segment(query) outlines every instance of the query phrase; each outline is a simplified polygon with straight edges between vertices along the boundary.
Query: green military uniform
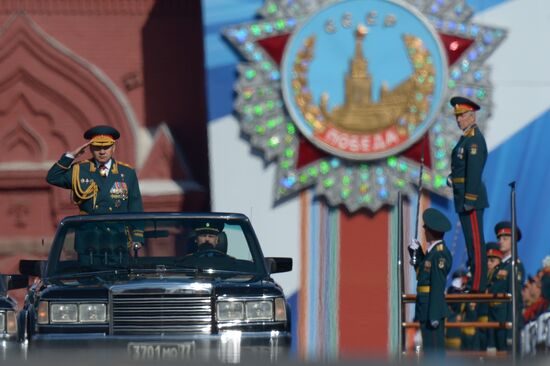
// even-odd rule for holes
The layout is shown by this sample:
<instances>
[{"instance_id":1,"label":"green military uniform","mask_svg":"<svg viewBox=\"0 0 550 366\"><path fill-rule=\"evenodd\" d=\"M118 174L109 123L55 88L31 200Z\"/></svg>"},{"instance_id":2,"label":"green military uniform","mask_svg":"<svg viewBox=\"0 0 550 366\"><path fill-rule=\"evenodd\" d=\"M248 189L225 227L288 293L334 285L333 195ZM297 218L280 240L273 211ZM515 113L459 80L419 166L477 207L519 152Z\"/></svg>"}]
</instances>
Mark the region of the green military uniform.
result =
<instances>
[{"instance_id":1,"label":"green military uniform","mask_svg":"<svg viewBox=\"0 0 550 366\"><path fill-rule=\"evenodd\" d=\"M462 327L461 330L461 350L473 350L477 349L478 344L479 340L479 334L478 330L474 327ZM465 322L473 322L477 321L477 303L463 303L463 313L462 320Z\"/></svg>"},{"instance_id":2,"label":"green military uniform","mask_svg":"<svg viewBox=\"0 0 550 366\"><path fill-rule=\"evenodd\" d=\"M143 212L142 200L137 177L135 170L127 164L112 159L100 165L93 159L75 162L72 156L65 154L49 170L46 179L48 183L63 188L70 189L73 202L80 208L80 214L106 214L126 212ZM122 262L127 259L128 252L127 247L134 243L143 243L143 226L136 223L133 227L121 226L82 227L75 241L75 249L79 255L79 260L86 264L93 264L102 261L106 264L113 261ZM84 137L90 140L90 144L101 149L109 149L120 135L117 130L109 126L96 126L85 132Z\"/></svg>"},{"instance_id":3,"label":"green military uniform","mask_svg":"<svg viewBox=\"0 0 550 366\"><path fill-rule=\"evenodd\" d=\"M495 348L495 336L494 329L479 328L479 350L487 350L487 348ZM499 258L499 264L502 259L503 255L500 249L499 243L493 242L486 243L486 255L488 259L493 258ZM485 303L478 303L478 321L485 322L489 321L488 311L489 313L489 304ZM498 267L498 266L488 270L487 279L487 285L486 292L490 294L493 281L493 276Z\"/></svg>"},{"instance_id":4,"label":"green military uniform","mask_svg":"<svg viewBox=\"0 0 550 366\"><path fill-rule=\"evenodd\" d=\"M445 335L445 343L446 349L460 350L462 345L461 332L461 328L446 328ZM462 321L464 307L464 303L448 303L449 314L446 323L457 323ZM463 292L463 287L464 283L462 279L466 277L466 272L459 270L454 272L452 277L453 279L451 286L447 290L447 294L459 294Z\"/></svg>"},{"instance_id":5,"label":"green military uniform","mask_svg":"<svg viewBox=\"0 0 550 366\"><path fill-rule=\"evenodd\" d=\"M470 270L472 274L470 288L472 292L485 292L487 273L483 228L483 211L488 205L486 189L482 179L482 174L487 158L487 149L484 137L478 127L474 124L465 130L453 150L451 158L451 172L449 179L453 191L455 210L459 215L465 239ZM475 103L463 97L453 97L450 104L455 108L455 115L459 116L467 112L476 112L480 107Z\"/></svg>"},{"instance_id":6,"label":"green military uniform","mask_svg":"<svg viewBox=\"0 0 550 366\"><path fill-rule=\"evenodd\" d=\"M113 159L109 173L104 177L100 175L97 164L92 159L73 163L73 158L63 155L51 168L47 175L47 182L53 185L72 190L72 200L79 206L81 214L104 214L122 212L143 212L142 200L137 177L134 169L124 163L118 162Z\"/></svg>"},{"instance_id":7,"label":"green military uniform","mask_svg":"<svg viewBox=\"0 0 550 366\"><path fill-rule=\"evenodd\" d=\"M448 315L448 310L445 298L445 289L447 276L452 266L452 256L442 239L431 243L426 254L419 252L419 259L415 268L417 275L417 296L415 312L415 319L420 322L420 327L423 343L425 353L444 352L445 346L445 319ZM451 229L451 225L447 218L441 213L433 208L429 208L423 214L423 218L425 226L430 229L437 232L443 233Z\"/></svg>"},{"instance_id":8,"label":"green military uniform","mask_svg":"<svg viewBox=\"0 0 550 366\"><path fill-rule=\"evenodd\" d=\"M512 267L511 256L507 256L495 269L490 280L491 285L489 290L491 294L504 293L511 293ZM512 303L493 302L489 304L489 320L499 322L511 322L513 318L512 307ZM518 274L516 290L517 302L518 306L517 311L517 323L518 335L522 325L521 325L523 302L521 290L523 283L525 270L523 265L518 258L517 265L517 270ZM512 330L502 329L494 329L496 350L503 350L510 349L512 334ZM495 227L496 236L507 235L511 232L511 224L508 222L500 222ZM517 228L517 240L521 240L521 232Z\"/></svg>"}]
</instances>

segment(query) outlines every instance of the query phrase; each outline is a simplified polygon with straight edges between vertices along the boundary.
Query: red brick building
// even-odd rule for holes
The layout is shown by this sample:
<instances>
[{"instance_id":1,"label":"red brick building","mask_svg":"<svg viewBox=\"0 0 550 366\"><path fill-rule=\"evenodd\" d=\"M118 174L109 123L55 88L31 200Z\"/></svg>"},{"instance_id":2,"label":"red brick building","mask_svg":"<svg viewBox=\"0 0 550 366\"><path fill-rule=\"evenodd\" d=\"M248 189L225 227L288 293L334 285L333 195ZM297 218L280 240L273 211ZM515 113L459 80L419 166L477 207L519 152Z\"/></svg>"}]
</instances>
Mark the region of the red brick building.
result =
<instances>
[{"instance_id":1,"label":"red brick building","mask_svg":"<svg viewBox=\"0 0 550 366\"><path fill-rule=\"evenodd\" d=\"M14 272L20 257L37 257L46 253L59 218L79 212L69 199L69 191L49 186L45 180L46 171L66 151L74 149L84 143L83 131L96 124L109 124L121 132L116 159L132 164L138 172L146 211L205 210L209 208L208 169L201 13L200 1L158 0L0 0L0 217L2 221L0 236L0 273Z\"/></svg>"}]
</instances>

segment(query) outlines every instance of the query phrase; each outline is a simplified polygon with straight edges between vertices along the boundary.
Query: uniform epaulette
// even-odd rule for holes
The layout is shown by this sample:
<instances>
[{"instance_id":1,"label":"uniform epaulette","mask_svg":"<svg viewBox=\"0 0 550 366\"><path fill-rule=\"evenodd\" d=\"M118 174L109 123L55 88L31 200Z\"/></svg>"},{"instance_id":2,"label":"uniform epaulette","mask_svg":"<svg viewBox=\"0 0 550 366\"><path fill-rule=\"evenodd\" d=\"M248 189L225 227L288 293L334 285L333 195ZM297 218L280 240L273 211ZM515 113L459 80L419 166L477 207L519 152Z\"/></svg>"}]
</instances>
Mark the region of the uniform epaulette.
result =
<instances>
[{"instance_id":1,"label":"uniform epaulette","mask_svg":"<svg viewBox=\"0 0 550 366\"><path fill-rule=\"evenodd\" d=\"M475 135L475 127L470 128L468 131L467 130L464 134L465 137L474 137Z\"/></svg>"},{"instance_id":2,"label":"uniform epaulette","mask_svg":"<svg viewBox=\"0 0 550 366\"><path fill-rule=\"evenodd\" d=\"M76 164L84 166L84 164L89 164L89 171L93 173L94 172L96 171L96 164L90 159L86 160L80 161Z\"/></svg>"},{"instance_id":3,"label":"uniform epaulette","mask_svg":"<svg viewBox=\"0 0 550 366\"><path fill-rule=\"evenodd\" d=\"M133 166L132 166L129 164L123 162L117 161L116 162L117 164L127 167L131 169L134 169Z\"/></svg>"},{"instance_id":4,"label":"uniform epaulette","mask_svg":"<svg viewBox=\"0 0 550 366\"><path fill-rule=\"evenodd\" d=\"M438 244L436 247L436 251L438 251L439 252L444 250L444 245L442 244Z\"/></svg>"}]
</instances>

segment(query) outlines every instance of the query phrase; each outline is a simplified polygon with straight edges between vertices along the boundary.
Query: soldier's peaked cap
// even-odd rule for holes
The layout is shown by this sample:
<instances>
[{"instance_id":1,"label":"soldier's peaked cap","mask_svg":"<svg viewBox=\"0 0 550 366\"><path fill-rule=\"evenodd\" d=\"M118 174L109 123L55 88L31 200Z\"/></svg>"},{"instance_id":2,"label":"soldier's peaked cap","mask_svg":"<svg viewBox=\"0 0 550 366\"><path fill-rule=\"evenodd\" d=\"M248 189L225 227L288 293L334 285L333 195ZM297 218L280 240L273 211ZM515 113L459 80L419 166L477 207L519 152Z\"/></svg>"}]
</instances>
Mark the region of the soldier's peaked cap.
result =
<instances>
[{"instance_id":1,"label":"soldier's peaked cap","mask_svg":"<svg viewBox=\"0 0 550 366\"><path fill-rule=\"evenodd\" d=\"M438 210L434 208L429 208L424 211L422 216L425 226L430 229L437 232L443 233L449 231L451 228L451 224L447 217L442 213Z\"/></svg>"},{"instance_id":2,"label":"soldier's peaked cap","mask_svg":"<svg viewBox=\"0 0 550 366\"><path fill-rule=\"evenodd\" d=\"M496 236L499 237L503 235L506 235L511 236L512 234L512 227L511 222L507 221L501 221L495 225L494 231ZM517 241L521 241L521 231L516 225L516 237Z\"/></svg>"},{"instance_id":3,"label":"soldier's peaked cap","mask_svg":"<svg viewBox=\"0 0 550 366\"><path fill-rule=\"evenodd\" d=\"M204 221L199 223L195 229L195 231L197 235L204 234L216 234L220 233L223 229L224 228L224 224L219 222L209 221Z\"/></svg>"},{"instance_id":4,"label":"soldier's peaked cap","mask_svg":"<svg viewBox=\"0 0 550 366\"><path fill-rule=\"evenodd\" d=\"M84 138L91 141L91 145L96 146L108 146L113 145L115 141L120 137L119 131L114 128L110 126L104 125L100 125L91 128L87 130L84 134Z\"/></svg>"},{"instance_id":5,"label":"soldier's peaked cap","mask_svg":"<svg viewBox=\"0 0 550 366\"><path fill-rule=\"evenodd\" d=\"M480 106L476 103L467 98L459 96L456 96L451 98L450 103L451 105L454 109L454 113L455 115L459 115L470 111L476 111L480 109Z\"/></svg>"},{"instance_id":6,"label":"soldier's peaked cap","mask_svg":"<svg viewBox=\"0 0 550 366\"><path fill-rule=\"evenodd\" d=\"M500 247L499 243L494 242L490 242L486 244L486 253L487 257L497 257L501 259L503 258L503 254L501 250L500 251Z\"/></svg>"}]
</instances>

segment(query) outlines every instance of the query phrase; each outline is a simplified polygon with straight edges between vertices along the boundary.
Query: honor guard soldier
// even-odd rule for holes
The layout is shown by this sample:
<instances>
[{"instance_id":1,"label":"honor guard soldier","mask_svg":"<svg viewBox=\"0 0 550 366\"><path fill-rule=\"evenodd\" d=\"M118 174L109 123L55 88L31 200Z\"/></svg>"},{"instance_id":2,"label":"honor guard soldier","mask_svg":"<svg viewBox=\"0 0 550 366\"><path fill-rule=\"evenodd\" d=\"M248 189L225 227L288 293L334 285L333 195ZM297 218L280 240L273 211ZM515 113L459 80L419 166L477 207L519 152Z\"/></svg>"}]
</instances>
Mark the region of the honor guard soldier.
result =
<instances>
[{"instance_id":1,"label":"honor guard soldier","mask_svg":"<svg viewBox=\"0 0 550 366\"><path fill-rule=\"evenodd\" d=\"M91 128L84 133L84 138L89 141L73 151L64 154L49 170L46 179L48 183L53 185L71 190L71 197L73 201L80 208L80 214L105 214L121 212L143 212L142 200L136 173L132 167L113 158L116 147L116 140L120 137L120 133L113 127L101 125ZM135 228L129 234L128 243L143 243L143 230ZM92 155L89 159L75 162L75 159L82 155L88 147Z\"/></svg>"},{"instance_id":2,"label":"honor guard soldier","mask_svg":"<svg viewBox=\"0 0 550 366\"><path fill-rule=\"evenodd\" d=\"M451 285L447 288L447 294L458 294L462 293L467 280L467 273L463 270L457 270L452 275ZM460 350L462 343L461 328L447 328L445 334L445 341L446 349ZM456 302L448 303L449 314L447 318L447 323L458 323L463 321L463 315L465 304Z\"/></svg>"},{"instance_id":3,"label":"honor guard soldier","mask_svg":"<svg viewBox=\"0 0 550 366\"><path fill-rule=\"evenodd\" d=\"M512 229L511 223L507 221L501 221L495 227L495 233L498 239L503 258L501 263L495 267L490 280L491 285L488 291L493 294L502 293L511 293L512 267L511 259L512 253L511 241ZM493 302L489 304L489 320L499 322L512 322L512 303ZM522 263L518 259L517 264L518 274L516 290L517 304L517 316L518 324L513 326L519 331L521 327L521 317L523 305L521 291L523 283L524 273L524 268ZM495 329L495 345L498 351L502 351L510 348L512 335L512 331L505 329ZM516 230L516 236L518 243L521 238L521 232L518 227Z\"/></svg>"},{"instance_id":4,"label":"honor guard soldier","mask_svg":"<svg viewBox=\"0 0 550 366\"><path fill-rule=\"evenodd\" d=\"M485 186L482 180L482 175L487 157L487 148L484 138L476 124L476 111L480 109L479 105L464 97L454 97L449 101L453 108L457 123L463 134L452 151L451 162L451 172L448 178L448 183L453 189L455 211L458 213L464 234L468 257L468 263L472 276L467 290L473 292L484 292L486 286L487 268L483 229L483 210L488 207L488 200Z\"/></svg>"},{"instance_id":5,"label":"honor guard soldier","mask_svg":"<svg viewBox=\"0 0 550 366\"><path fill-rule=\"evenodd\" d=\"M422 336L424 352L430 354L443 354L445 350L445 319L448 315L448 309L445 299L445 289L447 276L452 266L452 255L443 241L444 233L451 229L450 221L439 211L433 208L428 208L423 212L424 230L427 243L427 250L424 254L418 240L414 238L408 247L411 257L415 251L418 258L415 265L417 276L417 296L415 314L415 319L420 322L420 328Z\"/></svg>"},{"instance_id":6,"label":"honor guard soldier","mask_svg":"<svg viewBox=\"0 0 550 366\"><path fill-rule=\"evenodd\" d=\"M493 282L493 276L496 269L500 264L503 258L503 254L500 249L500 244L496 242L488 242L486 246L487 266L488 270L487 277L487 285L486 292L489 293ZM487 350L488 348L495 349L494 329L480 328L478 329L479 335L479 350ZM488 303L478 303L478 311L477 315L478 317L477 322L485 322L489 321L488 312Z\"/></svg>"}]
</instances>

